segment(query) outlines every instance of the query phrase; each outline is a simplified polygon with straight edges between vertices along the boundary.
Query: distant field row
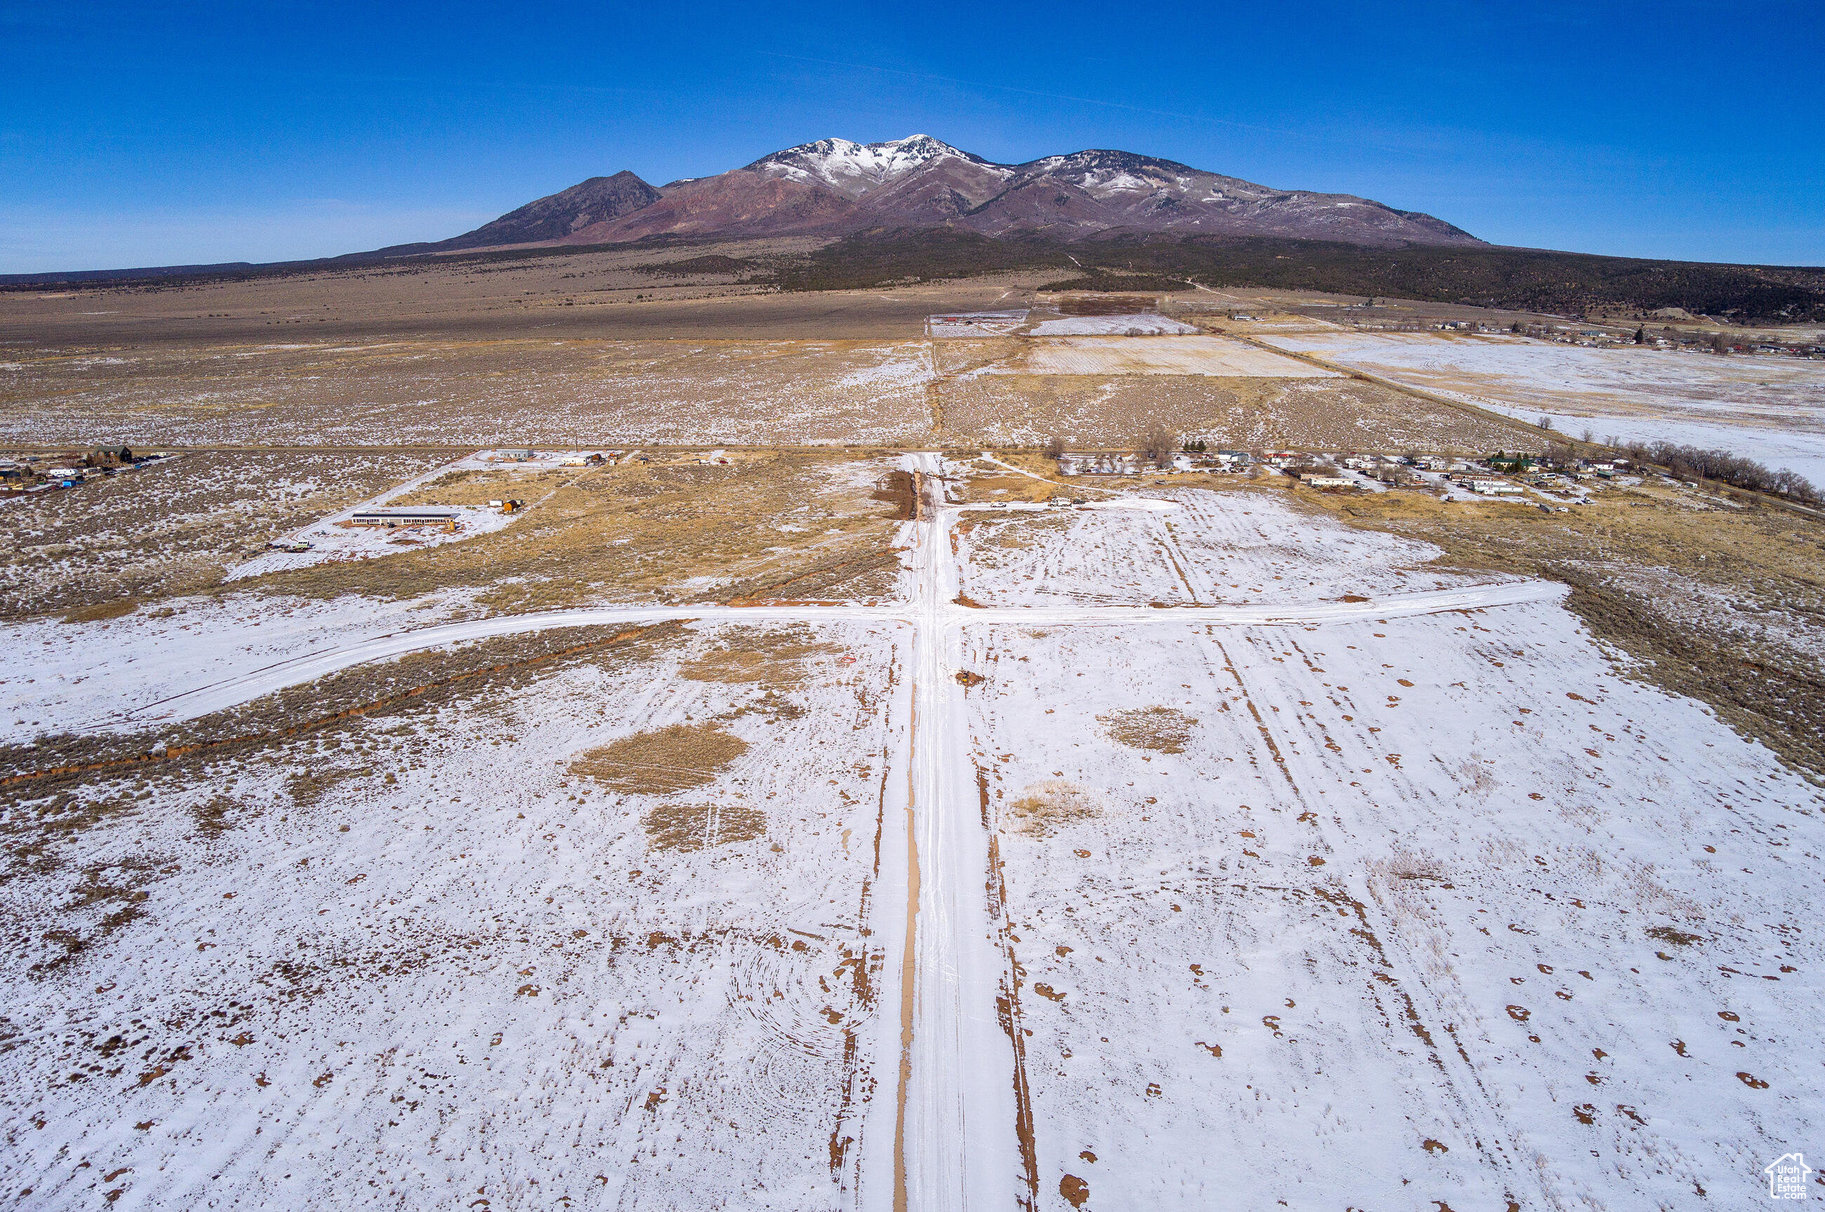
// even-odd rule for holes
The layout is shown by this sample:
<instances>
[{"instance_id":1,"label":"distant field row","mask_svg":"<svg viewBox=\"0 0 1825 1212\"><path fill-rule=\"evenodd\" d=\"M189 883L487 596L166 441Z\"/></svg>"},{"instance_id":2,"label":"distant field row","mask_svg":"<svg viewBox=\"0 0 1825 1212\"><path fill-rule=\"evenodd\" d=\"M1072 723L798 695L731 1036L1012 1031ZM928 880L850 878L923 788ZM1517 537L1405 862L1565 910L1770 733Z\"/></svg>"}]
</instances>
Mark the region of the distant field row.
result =
<instances>
[{"instance_id":1,"label":"distant field row","mask_svg":"<svg viewBox=\"0 0 1825 1212\"><path fill-rule=\"evenodd\" d=\"M0 441L24 445L108 443L222 445L566 444L1042 443L1055 433L1076 444L1128 445L1154 423L1188 431L1229 434L1238 446L1266 442L1320 447L1499 446L1519 434L1504 423L1327 376L1310 365L1219 338L1182 336L874 342L830 341L580 341L392 342L14 352L0 367Z\"/></svg>"}]
</instances>

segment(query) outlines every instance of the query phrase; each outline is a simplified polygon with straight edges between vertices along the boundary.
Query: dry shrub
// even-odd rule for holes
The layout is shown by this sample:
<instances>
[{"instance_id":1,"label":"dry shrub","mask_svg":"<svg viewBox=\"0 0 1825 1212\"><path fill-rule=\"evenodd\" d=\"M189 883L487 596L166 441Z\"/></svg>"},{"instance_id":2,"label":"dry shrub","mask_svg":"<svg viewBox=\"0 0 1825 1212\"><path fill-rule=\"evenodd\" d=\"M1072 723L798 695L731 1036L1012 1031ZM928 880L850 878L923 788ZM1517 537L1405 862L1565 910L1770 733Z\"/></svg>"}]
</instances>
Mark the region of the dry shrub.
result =
<instances>
[{"instance_id":1,"label":"dry shrub","mask_svg":"<svg viewBox=\"0 0 1825 1212\"><path fill-rule=\"evenodd\" d=\"M1097 716L1108 735L1119 743L1135 748L1174 754L1183 752L1197 723L1197 719L1175 709L1157 706L1142 709L1133 709Z\"/></svg>"},{"instance_id":2,"label":"dry shrub","mask_svg":"<svg viewBox=\"0 0 1825 1212\"><path fill-rule=\"evenodd\" d=\"M122 598L114 600L98 602L79 606L65 613L61 620L66 623L81 623L101 621L119 618L132 613L138 607L138 600L131 598Z\"/></svg>"},{"instance_id":3,"label":"dry shrub","mask_svg":"<svg viewBox=\"0 0 1825 1212\"><path fill-rule=\"evenodd\" d=\"M651 850L682 852L752 840L764 836L766 829L766 816L759 809L746 805L665 804L653 808L642 817Z\"/></svg>"},{"instance_id":4,"label":"dry shrub","mask_svg":"<svg viewBox=\"0 0 1825 1212\"><path fill-rule=\"evenodd\" d=\"M1033 784L1011 806L1014 830L1042 837L1049 836L1061 826L1098 815L1101 810L1098 800L1090 790L1068 780L1052 779Z\"/></svg>"},{"instance_id":5,"label":"dry shrub","mask_svg":"<svg viewBox=\"0 0 1825 1212\"><path fill-rule=\"evenodd\" d=\"M1370 860L1368 867L1386 888L1397 891L1405 886L1450 888L1454 886L1448 873L1448 869L1436 856L1423 852L1416 852L1396 843L1387 857Z\"/></svg>"},{"instance_id":6,"label":"dry shrub","mask_svg":"<svg viewBox=\"0 0 1825 1212\"><path fill-rule=\"evenodd\" d=\"M1681 930L1672 926L1663 925L1649 928L1646 933L1656 940L1673 945L1686 946L1701 942L1704 939L1701 935Z\"/></svg>"},{"instance_id":7,"label":"dry shrub","mask_svg":"<svg viewBox=\"0 0 1825 1212\"><path fill-rule=\"evenodd\" d=\"M198 832L205 837L213 839L222 836L231 828L235 817L241 810L241 805L229 796L218 794L205 803L192 807L191 813Z\"/></svg>"},{"instance_id":8,"label":"dry shrub","mask_svg":"<svg viewBox=\"0 0 1825 1212\"><path fill-rule=\"evenodd\" d=\"M654 731L641 733L580 753L569 765L570 773L591 778L611 789L628 793L663 795L707 785L748 749L747 743L712 723L676 724Z\"/></svg>"},{"instance_id":9,"label":"dry shrub","mask_svg":"<svg viewBox=\"0 0 1825 1212\"><path fill-rule=\"evenodd\" d=\"M300 761L308 764L291 772L286 779L287 794L297 808L308 808L320 804L341 784L352 779L368 776L372 772L369 768L323 767L307 754Z\"/></svg>"},{"instance_id":10,"label":"dry shrub","mask_svg":"<svg viewBox=\"0 0 1825 1212\"><path fill-rule=\"evenodd\" d=\"M831 643L811 640L803 633L762 633L748 646L715 648L685 664L679 672L684 679L703 682L785 684L796 685L802 677L801 663L811 656L840 652L840 646Z\"/></svg>"}]
</instances>

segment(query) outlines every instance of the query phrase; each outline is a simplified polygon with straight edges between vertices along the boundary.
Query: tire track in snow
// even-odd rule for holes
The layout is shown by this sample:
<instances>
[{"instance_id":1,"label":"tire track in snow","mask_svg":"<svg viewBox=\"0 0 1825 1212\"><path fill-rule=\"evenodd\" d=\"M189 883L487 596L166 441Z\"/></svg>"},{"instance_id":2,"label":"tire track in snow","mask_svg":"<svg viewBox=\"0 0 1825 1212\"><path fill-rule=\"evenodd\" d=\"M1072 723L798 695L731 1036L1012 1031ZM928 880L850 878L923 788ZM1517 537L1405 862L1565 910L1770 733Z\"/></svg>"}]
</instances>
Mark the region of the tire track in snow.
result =
<instances>
[{"instance_id":1,"label":"tire track in snow","mask_svg":"<svg viewBox=\"0 0 1825 1212\"><path fill-rule=\"evenodd\" d=\"M1434 1008L1441 1004L1426 984L1420 966L1396 940L1400 934L1390 928L1370 887L1352 887L1353 880L1333 875L1330 888L1314 887L1315 894L1344 908L1356 918L1362 936L1387 975L1387 982L1401 1002L1401 1017L1424 1047L1428 1060L1439 1076L1442 1089L1464 1118L1458 1127L1466 1132L1484 1161L1520 1184L1532 1185L1543 1207L1561 1207L1538 1177L1518 1164L1519 1152L1512 1145L1519 1135L1507 1121L1506 1111L1484 1084L1466 1054L1461 1067L1448 1051L1440 1048L1409 987L1419 988ZM1312 825L1325 848L1332 856L1349 852L1338 844L1320 809L1328 811L1335 807L1308 801L1290 760L1325 762L1324 756L1305 760L1290 742L1283 746L1275 734L1276 725L1254 705L1258 693L1245 680L1234 657L1213 634L1212 638L1225 672L1241 695L1296 803L1310 814ZM1309 668L1310 662L1295 641L1287 645ZM1510 1208L1518 1207L1511 1187L1507 1195ZM1456 1042L1456 1032L1447 1024L1445 1031Z\"/></svg>"}]
</instances>

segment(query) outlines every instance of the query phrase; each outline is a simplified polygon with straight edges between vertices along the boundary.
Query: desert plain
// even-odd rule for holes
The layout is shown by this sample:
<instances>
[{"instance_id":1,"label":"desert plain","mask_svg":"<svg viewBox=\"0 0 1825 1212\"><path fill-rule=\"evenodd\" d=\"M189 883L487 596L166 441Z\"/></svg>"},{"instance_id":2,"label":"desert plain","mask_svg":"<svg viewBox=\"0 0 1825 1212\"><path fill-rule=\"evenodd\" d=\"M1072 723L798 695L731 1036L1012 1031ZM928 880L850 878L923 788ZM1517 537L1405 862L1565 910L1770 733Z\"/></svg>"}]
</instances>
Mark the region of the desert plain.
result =
<instances>
[{"instance_id":1,"label":"desert plain","mask_svg":"<svg viewBox=\"0 0 1825 1212\"><path fill-rule=\"evenodd\" d=\"M231 280L0 293L0 445L39 462L123 448L164 457L0 501L0 883L9 945L0 964L0 1201L9 1207L940 1208L1327 1207L1513 1209L1747 1207L1766 1197L1762 1166L1816 1141L1825 1082L1818 1031L1825 834L1825 518L1801 505L1643 469L1480 498L1436 477L1323 490L1276 467L1273 455L1471 460L1564 444L1600 463L1623 441L1704 439L1813 476L1825 463L1825 363L1560 344L1505 331L1514 316L1411 308L1416 331L1373 332L1324 295L1214 290L1113 299L1045 292L1035 276L786 294L648 254L571 253ZM447 513L447 528L357 526L364 510ZM1247 461L1136 457L1159 436Z\"/></svg>"}]
</instances>

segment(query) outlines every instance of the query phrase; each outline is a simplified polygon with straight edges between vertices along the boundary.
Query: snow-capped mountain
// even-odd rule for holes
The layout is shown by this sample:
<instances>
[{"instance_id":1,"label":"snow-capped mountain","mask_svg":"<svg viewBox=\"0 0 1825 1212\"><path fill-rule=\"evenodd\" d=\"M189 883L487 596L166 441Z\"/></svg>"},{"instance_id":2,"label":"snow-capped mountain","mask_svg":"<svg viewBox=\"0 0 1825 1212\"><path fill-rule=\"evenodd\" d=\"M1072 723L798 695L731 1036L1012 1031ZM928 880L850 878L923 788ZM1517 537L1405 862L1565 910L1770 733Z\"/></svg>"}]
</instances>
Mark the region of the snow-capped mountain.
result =
<instances>
[{"instance_id":1,"label":"snow-capped mountain","mask_svg":"<svg viewBox=\"0 0 1825 1212\"><path fill-rule=\"evenodd\" d=\"M825 139L775 152L747 166L745 170L809 184L820 184L854 200L880 187L894 184L912 174L925 172L947 160L994 180L1004 180L1014 171L953 147L929 135L917 134L902 139L863 145L839 138Z\"/></svg>"},{"instance_id":2,"label":"snow-capped mountain","mask_svg":"<svg viewBox=\"0 0 1825 1212\"><path fill-rule=\"evenodd\" d=\"M675 181L656 190L627 171L591 181L535 202L436 248L476 248L518 243L614 243L661 235L733 237L952 226L990 235L1037 234L1073 239L1120 233L1176 233L1321 239L1368 245L1479 244L1475 237L1439 219L1350 195L1278 190L1171 161L1117 150L1088 150L1015 164L994 163L923 133L867 145L833 137L788 148L716 176Z\"/></svg>"}]
</instances>

